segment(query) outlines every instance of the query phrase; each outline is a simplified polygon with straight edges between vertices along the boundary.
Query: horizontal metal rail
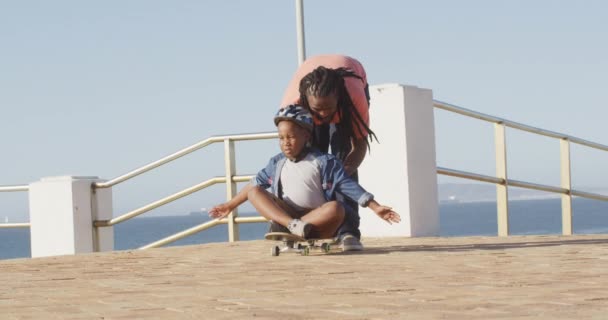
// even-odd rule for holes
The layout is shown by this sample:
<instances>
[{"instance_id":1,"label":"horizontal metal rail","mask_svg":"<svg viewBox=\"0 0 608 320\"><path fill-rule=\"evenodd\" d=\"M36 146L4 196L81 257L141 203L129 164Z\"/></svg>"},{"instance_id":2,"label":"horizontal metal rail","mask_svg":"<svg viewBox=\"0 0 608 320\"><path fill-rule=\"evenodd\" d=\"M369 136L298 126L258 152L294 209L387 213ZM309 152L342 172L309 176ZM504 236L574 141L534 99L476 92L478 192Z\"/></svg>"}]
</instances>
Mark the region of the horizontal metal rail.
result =
<instances>
[{"instance_id":1,"label":"horizontal metal rail","mask_svg":"<svg viewBox=\"0 0 608 320\"><path fill-rule=\"evenodd\" d=\"M236 141L255 140L270 139L277 138L278 134L275 132L271 132L267 133L247 134L238 135L218 136L209 138L190 146L176 152L159 160L153 162L120 176L105 182L98 182L93 184L94 188L108 188L130 179L141 174L163 165L193 152L214 143L223 142L226 140Z\"/></svg>"},{"instance_id":2,"label":"horizontal metal rail","mask_svg":"<svg viewBox=\"0 0 608 320\"><path fill-rule=\"evenodd\" d=\"M220 224L227 223L227 221L218 220L212 220L194 227L188 229L157 241L141 247L139 249L143 249L156 248L179 240L186 237L194 234L208 229Z\"/></svg>"},{"instance_id":3,"label":"horizontal metal rail","mask_svg":"<svg viewBox=\"0 0 608 320\"><path fill-rule=\"evenodd\" d=\"M174 242L197 233L208 229L221 224L226 224L230 221L227 219L215 219L199 225L188 229L170 236L149 244L141 247L139 249L144 249L155 248L163 246ZM236 223L254 223L267 222L267 219L263 217L238 217L234 219Z\"/></svg>"},{"instance_id":4,"label":"horizontal metal rail","mask_svg":"<svg viewBox=\"0 0 608 320\"><path fill-rule=\"evenodd\" d=\"M549 137L560 139L566 139L574 143L587 146L596 149L608 151L608 146L568 135L538 128L501 118L488 115L440 101L434 100L434 106L437 108L456 113L466 116L494 123L501 123L508 127L517 129Z\"/></svg>"},{"instance_id":5,"label":"horizontal metal rail","mask_svg":"<svg viewBox=\"0 0 608 320\"><path fill-rule=\"evenodd\" d=\"M608 201L608 196L599 194L581 191L576 190L572 190L571 193L574 197L575 196L592 199L597 200Z\"/></svg>"},{"instance_id":6,"label":"horizontal metal rail","mask_svg":"<svg viewBox=\"0 0 608 320\"><path fill-rule=\"evenodd\" d=\"M463 171L445 168L441 167L437 167L437 174L451 176L473 180L509 186L544 191L553 193L566 194L570 193L573 196L598 200L608 201L608 196L599 194L575 190L568 191L568 190L564 188L538 184L522 181L507 179L507 180L489 176Z\"/></svg>"},{"instance_id":7,"label":"horizontal metal rail","mask_svg":"<svg viewBox=\"0 0 608 320\"><path fill-rule=\"evenodd\" d=\"M245 175L243 176L233 176L232 179L233 182L247 182L249 181L254 177L256 176L252 175Z\"/></svg>"},{"instance_id":8,"label":"horizontal metal rail","mask_svg":"<svg viewBox=\"0 0 608 320\"><path fill-rule=\"evenodd\" d=\"M25 192L29 191L29 185L16 185L12 186L0 186L0 192ZM28 228L30 227L30 223L0 223L0 229L19 228Z\"/></svg>"},{"instance_id":9,"label":"horizontal metal rail","mask_svg":"<svg viewBox=\"0 0 608 320\"><path fill-rule=\"evenodd\" d=\"M123 222L159 207L167 204L193 193L218 183L226 183L226 177L215 177L173 194L144 206L109 220L99 220L94 222L94 227L108 227ZM248 175L246 176L235 176L231 178L235 182L245 182L250 180L254 176Z\"/></svg>"},{"instance_id":10,"label":"horizontal metal rail","mask_svg":"<svg viewBox=\"0 0 608 320\"><path fill-rule=\"evenodd\" d=\"M0 225L0 229L3 228L28 228L30 227L30 223L3 223L1 224Z\"/></svg>"},{"instance_id":11,"label":"horizontal metal rail","mask_svg":"<svg viewBox=\"0 0 608 320\"><path fill-rule=\"evenodd\" d=\"M569 194L569 190L564 188L551 186L547 185L537 184L528 182L509 179L507 181L507 185L510 186L518 187L523 188L543 191L547 192L563 194Z\"/></svg>"},{"instance_id":12,"label":"horizontal metal rail","mask_svg":"<svg viewBox=\"0 0 608 320\"><path fill-rule=\"evenodd\" d=\"M27 185L15 185L13 186L0 186L0 192L18 192L29 191L29 186Z\"/></svg>"},{"instance_id":13,"label":"horizontal metal rail","mask_svg":"<svg viewBox=\"0 0 608 320\"><path fill-rule=\"evenodd\" d=\"M437 173L439 174L457 177L486 182L504 185L506 180L490 176L478 174L462 171L445 168L441 167L437 167Z\"/></svg>"},{"instance_id":14,"label":"horizontal metal rail","mask_svg":"<svg viewBox=\"0 0 608 320\"><path fill-rule=\"evenodd\" d=\"M94 222L94 227L106 227L114 225L130 219L164 205L181 198L200 190L215 184L225 182L226 179L223 177L215 177L193 186L156 201L144 206L112 219L108 220L99 220Z\"/></svg>"}]
</instances>

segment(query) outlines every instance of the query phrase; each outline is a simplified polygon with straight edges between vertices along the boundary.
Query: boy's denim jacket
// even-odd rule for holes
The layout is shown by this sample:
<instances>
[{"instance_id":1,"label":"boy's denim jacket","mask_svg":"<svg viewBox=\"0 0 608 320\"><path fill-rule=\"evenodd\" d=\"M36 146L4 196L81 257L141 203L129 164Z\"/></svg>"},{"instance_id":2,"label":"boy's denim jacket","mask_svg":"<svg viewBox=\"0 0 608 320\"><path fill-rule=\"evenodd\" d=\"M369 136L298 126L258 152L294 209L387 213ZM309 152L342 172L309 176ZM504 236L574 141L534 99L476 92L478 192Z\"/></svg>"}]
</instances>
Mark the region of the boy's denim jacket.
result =
<instances>
[{"instance_id":1,"label":"boy's denim jacket","mask_svg":"<svg viewBox=\"0 0 608 320\"><path fill-rule=\"evenodd\" d=\"M322 182L323 193L327 201L331 201L336 200L335 194L338 192L356 202L363 207L367 206L368 202L374 198L372 194L363 189L359 184L347 175L341 162L334 156L330 154L323 153L316 149L310 149L308 152L313 154L316 162L318 163ZM258 174L251 181L252 185L261 187L265 189L271 188L271 192L276 196L280 197L279 192L279 179L284 163L288 160L283 153L280 153L270 159L266 167L258 172Z\"/></svg>"}]
</instances>

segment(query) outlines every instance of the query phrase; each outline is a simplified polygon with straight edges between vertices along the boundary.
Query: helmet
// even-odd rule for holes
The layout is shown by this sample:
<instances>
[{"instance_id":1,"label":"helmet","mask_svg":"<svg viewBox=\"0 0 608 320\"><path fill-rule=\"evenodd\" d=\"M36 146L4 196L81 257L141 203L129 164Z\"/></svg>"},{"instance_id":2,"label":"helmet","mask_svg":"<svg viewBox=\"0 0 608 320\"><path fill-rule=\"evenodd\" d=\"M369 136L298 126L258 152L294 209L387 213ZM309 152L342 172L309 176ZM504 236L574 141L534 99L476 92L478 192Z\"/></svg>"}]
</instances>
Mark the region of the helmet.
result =
<instances>
[{"instance_id":1,"label":"helmet","mask_svg":"<svg viewBox=\"0 0 608 320\"><path fill-rule=\"evenodd\" d=\"M309 131L312 131L313 125L313 121L311 113L303 107L298 105L290 105L283 108L279 109L277 113L274 118L275 125L279 126L278 125L279 122L285 120L292 121L298 125Z\"/></svg>"}]
</instances>

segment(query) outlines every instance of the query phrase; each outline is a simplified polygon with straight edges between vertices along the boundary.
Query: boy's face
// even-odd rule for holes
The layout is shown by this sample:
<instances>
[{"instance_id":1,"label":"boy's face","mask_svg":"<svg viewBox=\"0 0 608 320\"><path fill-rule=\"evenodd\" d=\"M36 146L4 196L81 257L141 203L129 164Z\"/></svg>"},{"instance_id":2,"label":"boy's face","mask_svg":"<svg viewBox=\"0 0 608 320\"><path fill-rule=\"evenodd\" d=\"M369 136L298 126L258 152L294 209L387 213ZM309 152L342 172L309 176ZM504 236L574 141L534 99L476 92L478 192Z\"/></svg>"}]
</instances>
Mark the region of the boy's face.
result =
<instances>
[{"instance_id":1,"label":"boy's face","mask_svg":"<svg viewBox=\"0 0 608 320\"><path fill-rule=\"evenodd\" d=\"M307 130L303 128L291 121L283 120L278 123L278 131L280 147L281 150L286 157L291 160L295 160L304 148L309 140L310 138L310 134Z\"/></svg>"},{"instance_id":2,"label":"boy's face","mask_svg":"<svg viewBox=\"0 0 608 320\"><path fill-rule=\"evenodd\" d=\"M336 94L331 94L327 96L322 97L311 95L306 96L310 110L314 117L317 121L325 124L331 121L337 109L338 105L338 98Z\"/></svg>"}]
</instances>

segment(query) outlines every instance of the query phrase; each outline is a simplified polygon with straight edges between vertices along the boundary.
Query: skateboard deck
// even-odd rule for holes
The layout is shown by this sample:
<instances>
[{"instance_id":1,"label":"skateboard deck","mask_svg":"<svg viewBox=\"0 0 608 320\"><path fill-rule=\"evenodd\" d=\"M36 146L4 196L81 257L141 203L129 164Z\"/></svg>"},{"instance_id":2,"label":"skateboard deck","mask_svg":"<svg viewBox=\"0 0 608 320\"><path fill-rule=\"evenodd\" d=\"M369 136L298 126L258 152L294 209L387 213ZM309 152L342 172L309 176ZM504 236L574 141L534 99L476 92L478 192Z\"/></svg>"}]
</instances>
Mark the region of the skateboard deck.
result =
<instances>
[{"instance_id":1,"label":"skateboard deck","mask_svg":"<svg viewBox=\"0 0 608 320\"><path fill-rule=\"evenodd\" d=\"M318 249L326 253L330 251L330 244L326 242L319 244L323 239L306 239L290 233L278 232L270 232L265 234L265 239L275 241L282 242L282 245L276 245L271 248L271 256L277 256L281 253L292 252L299 253L302 255L309 255L312 248L313 249Z\"/></svg>"}]
</instances>

